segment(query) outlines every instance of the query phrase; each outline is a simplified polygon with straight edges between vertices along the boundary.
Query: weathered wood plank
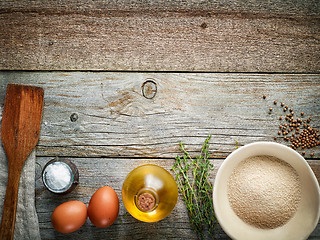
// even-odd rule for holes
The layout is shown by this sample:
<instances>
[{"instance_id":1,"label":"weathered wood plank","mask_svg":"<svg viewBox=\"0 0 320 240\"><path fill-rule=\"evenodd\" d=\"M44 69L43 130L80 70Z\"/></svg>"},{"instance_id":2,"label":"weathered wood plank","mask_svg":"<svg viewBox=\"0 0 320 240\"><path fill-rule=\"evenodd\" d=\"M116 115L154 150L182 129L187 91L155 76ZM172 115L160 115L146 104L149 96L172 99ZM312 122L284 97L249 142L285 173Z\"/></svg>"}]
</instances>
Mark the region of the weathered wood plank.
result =
<instances>
[{"instance_id":1,"label":"weathered wood plank","mask_svg":"<svg viewBox=\"0 0 320 240\"><path fill-rule=\"evenodd\" d=\"M225 72L320 72L320 1L235 1L156 1L107 1L62 1L58 3L50 1L19 1L7 0L0 2L0 69L21 70L112 70L157 71L190 71Z\"/></svg>"},{"instance_id":2,"label":"weathered wood plank","mask_svg":"<svg viewBox=\"0 0 320 240\"><path fill-rule=\"evenodd\" d=\"M36 180L36 204L42 239L65 239L66 235L57 233L51 225L50 218L54 208L65 201L74 200L78 200L88 204L93 193L99 188L103 186L108 185L114 188L118 195L120 200L120 211L119 216L114 225L104 229L100 229L93 226L88 220L80 230L68 235L68 239L102 239L107 237L109 239L196 239L196 236L190 228L187 212L181 196L179 196L178 203L170 215L166 218L159 222L150 224L141 222L133 218L126 210L121 199L121 188L126 175L136 167L145 164L150 163L159 165L170 171L174 161L173 159L123 159L89 158L68 158L76 164L79 170L80 178L80 184L71 194L59 196L52 194L46 190L40 179ZM318 161L309 161L309 163L317 175L318 181L320 177L319 173L320 167ZM221 159L216 159L211 161L215 166L214 174L211 175L212 182L215 174L223 160ZM225 233L217 226L216 239L229 239ZM52 158L41 157L36 160L42 167ZM310 239L319 238L319 227L311 234Z\"/></svg>"},{"instance_id":3,"label":"weathered wood plank","mask_svg":"<svg viewBox=\"0 0 320 240\"><path fill-rule=\"evenodd\" d=\"M289 144L277 135L280 115L285 115L279 104L282 100L293 109L297 116L302 110L305 114L304 119L312 117L311 125L319 129L320 123L320 76L316 74L303 75L287 74L223 74L117 73L77 72L0 72L0 106L3 106L6 83L13 82L38 85L45 89L45 100L44 113L40 139L37 151L38 156L127 157L148 157L153 158L166 157L171 158L180 153L178 143L181 141L185 143L191 152L198 152L204 140L208 135L212 134L212 157L217 158L224 158L237 147L255 141L274 141L274 137L278 136L277 141L284 144ZM142 84L149 79L153 79L157 86L157 93L153 99L145 98L142 93ZM320 158L319 146L312 149L306 149L306 158L310 158L310 153L315 152L314 159ZM74 113L78 114L78 119L72 123L70 116ZM273 100L278 100L277 106L273 105ZM270 115L269 111L270 107L274 108ZM263 94L267 95L266 99L261 98Z\"/></svg>"},{"instance_id":4,"label":"weathered wood plank","mask_svg":"<svg viewBox=\"0 0 320 240\"><path fill-rule=\"evenodd\" d=\"M76 0L54 2L46 0L33 0L32 2L24 0L18 2L11 0L3 0L0 4L1 9L8 10L12 9L17 10L33 9L40 10L45 10L56 9L60 11L64 11L69 10L81 12L91 12L96 10L103 11L139 11L143 12L148 11L160 11L164 12L177 11L187 11L194 10L198 11L203 10L209 11L210 10L230 11L235 10L246 12L250 11L256 13L260 12L267 13L274 13L292 15L318 15L320 10L320 2L311 0L303 1L295 1L285 0L280 2L277 0L271 0L267 2L263 1L254 1L250 0L245 2L241 1L228 0L220 1L209 1L203 0L195 1L189 0L159 1L137 0L133 0L129 2L125 0L118 0L108 1L102 0L88 1L88 2Z\"/></svg>"},{"instance_id":5,"label":"weathered wood plank","mask_svg":"<svg viewBox=\"0 0 320 240\"><path fill-rule=\"evenodd\" d=\"M156 223L143 223L133 218L126 210L123 204L121 196L121 189L125 176L136 167L148 163L155 163L170 170L174 160L150 160L142 159L138 160L128 159L99 159L93 158L91 159L71 159L78 167L80 176L79 180L80 184L73 192L67 195L61 196L54 195L47 191L39 179L36 184L36 203L42 239L65 239L66 235L57 233L51 225L51 214L55 207L64 202L70 200L79 200L88 205L90 199L93 193L99 188L106 185L113 187L117 193L120 201L120 208L119 217L113 225L107 228L97 228L93 226L89 219L80 230L68 235L68 239L102 239L107 237L109 239L197 239L195 234L191 230L186 210L184 203L180 199L172 213L168 217L161 221ZM50 159L48 158L41 158L37 161L43 166Z\"/></svg>"},{"instance_id":6,"label":"weathered wood plank","mask_svg":"<svg viewBox=\"0 0 320 240\"><path fill-rule=\"evenodd\" d=\"M316 176L319 183L320 183L320 161L316 160L308 160L308 162L315 175Z\"/></svg>"}]
</instances>

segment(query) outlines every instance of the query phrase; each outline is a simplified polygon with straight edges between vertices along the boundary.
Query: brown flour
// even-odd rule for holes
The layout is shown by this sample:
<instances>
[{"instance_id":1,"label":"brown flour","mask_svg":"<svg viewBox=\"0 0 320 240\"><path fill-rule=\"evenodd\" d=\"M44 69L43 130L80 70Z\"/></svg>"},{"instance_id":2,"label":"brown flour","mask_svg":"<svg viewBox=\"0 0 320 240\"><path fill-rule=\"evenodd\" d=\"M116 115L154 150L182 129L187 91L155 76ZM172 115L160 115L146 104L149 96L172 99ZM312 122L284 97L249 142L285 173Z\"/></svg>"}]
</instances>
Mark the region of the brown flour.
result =
<instances>
[{"instance_id":1,"label":"brown flour","mask_svg":"<svg viewBox=\"0 0 320 240\"><path fill-rule=\"evenodd\" d=\"M279 227L288 222L293 216L297 210L299 202L301 198L301 189L299 176L294 168L287 163L275 157L269 156L254 156L242 161L235 169L231 175L228 182L228 198L232 208L238 217L239 217L245 222L258 228L267 229L271 229Z\"/></svg>"}]
</instances>

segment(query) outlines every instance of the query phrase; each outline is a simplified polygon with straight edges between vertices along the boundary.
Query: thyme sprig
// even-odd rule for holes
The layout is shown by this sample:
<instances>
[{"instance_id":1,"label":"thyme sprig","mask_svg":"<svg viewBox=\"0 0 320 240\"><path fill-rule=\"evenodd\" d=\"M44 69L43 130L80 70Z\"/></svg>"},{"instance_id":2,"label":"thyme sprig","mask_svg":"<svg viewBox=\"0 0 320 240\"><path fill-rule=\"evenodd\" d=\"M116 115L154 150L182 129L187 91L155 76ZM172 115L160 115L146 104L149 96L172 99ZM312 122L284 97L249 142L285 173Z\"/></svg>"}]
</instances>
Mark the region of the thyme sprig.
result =
<instances>
[{"instance_id":1,"label":"thyme sprig","mask_svg":"<svg viewBox=\"0 0 320 240\"><path fill-rule=\"evenodd\" d=\"M180 142L180 148L184 154L183 156L177 156L175 159L175 163L172 169L174 171L179 191L182 195L187 208L190 224L192 228L197 234L200 239L204 239L206 230L213 239L214 237L214 226L216 221L213 208L212 193L213 187L209 179L209 176L214 167L209 160L210 155L208 151L211 134L205 141L203 145L199 156L192 158L186 150L184 144Z\"/></svg>"}]
</instances>

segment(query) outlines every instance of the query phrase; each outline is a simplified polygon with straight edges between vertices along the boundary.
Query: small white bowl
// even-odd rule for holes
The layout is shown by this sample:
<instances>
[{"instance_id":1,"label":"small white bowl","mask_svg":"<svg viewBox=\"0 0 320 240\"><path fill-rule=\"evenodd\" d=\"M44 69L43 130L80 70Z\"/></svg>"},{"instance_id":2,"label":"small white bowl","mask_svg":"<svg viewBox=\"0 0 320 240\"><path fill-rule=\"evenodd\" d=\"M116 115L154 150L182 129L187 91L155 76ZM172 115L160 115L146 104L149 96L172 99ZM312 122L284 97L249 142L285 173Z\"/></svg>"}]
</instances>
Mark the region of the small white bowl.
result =
<instances>
[{"instance_id":1,"label":"small white bowl","mask_svg":"<svg viewBox=\"0 0 320 240\"><path fill-rule=\"evenodd\" d=\"M241 240L298 240L307 239L318 224L320 211L320 197L319 184L312 170L304 158L294 150L281 144L270 142L256 142L241 147L230 154L224 161L218 171L215 180L213 195L213 201L215 214L222 228L232 239ZM300 178L301 184L301 199L296 212L292 218L285 224L275 229L260 229L250 225L241 220L234 212L229 202L227 192L228 180L234 169L239 163L249 157L258 155L267 155L276 157L290 164L297 172Z\"/></svg>"}]
</instances>

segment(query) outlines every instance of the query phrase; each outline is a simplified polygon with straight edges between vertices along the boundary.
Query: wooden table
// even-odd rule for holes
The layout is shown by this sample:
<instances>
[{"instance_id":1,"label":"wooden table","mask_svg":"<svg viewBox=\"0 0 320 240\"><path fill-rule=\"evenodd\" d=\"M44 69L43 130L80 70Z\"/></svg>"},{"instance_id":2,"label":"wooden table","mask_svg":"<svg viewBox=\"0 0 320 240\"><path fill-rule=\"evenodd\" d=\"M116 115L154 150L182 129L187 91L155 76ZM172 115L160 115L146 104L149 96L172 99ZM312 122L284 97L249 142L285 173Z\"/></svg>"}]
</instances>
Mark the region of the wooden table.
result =
<instances>
[{"instance_id":1,"label":"wooden table","mask_svg":"<svg viewBox=\"0 0 320 240\"><path fill-rule=\"evenodd\" d=\"M186 209L181 197L172 213L164 220L151 224L137 221L127 213L121 200L121 189L125 176L134 168L146 163L153 163L170 170L174 162L174 157L180 154L179 142L183 142L192 155L197 155L206 136L213 135L210 144L211 160L217 170L225 158L238 147L256 141L274 141L287 145L282 136L278 136L279 116L286 114L280 106L280 101L291 107L297 115L304 111L304 119L312 117L311 126L320 129L320 2L311 0L287 1L194 1L188 0L166 1L131 1L117 0L110 2L100 0L92 1L19 1L8 0L0 2L0 106L2 111L7 83L11 82L41 86L45 91L45 106L40 139L37 149L38 171L50 160L56 157L69 159L77 165L80 173L80 185L70 194L59 196L49 193L43 185L40 179L36 180L36 204L42 239L197 239L190 227ZM89 221L79 230L66 236L55 231L51 225L50 216L56 206L68 200L80 200L87 204L95 191L105 185L113 186L120 199L120 214L114 225L104 229L94 227ZM320 176L320 146L306 150L305 157L319 180ZM320 239L320 230L319 226L308 239ZM229 239L219 228L216 234L216 239Z\"/></svg>"}]
</instances>

